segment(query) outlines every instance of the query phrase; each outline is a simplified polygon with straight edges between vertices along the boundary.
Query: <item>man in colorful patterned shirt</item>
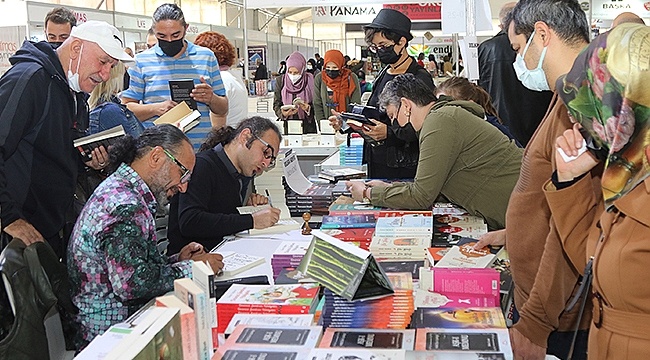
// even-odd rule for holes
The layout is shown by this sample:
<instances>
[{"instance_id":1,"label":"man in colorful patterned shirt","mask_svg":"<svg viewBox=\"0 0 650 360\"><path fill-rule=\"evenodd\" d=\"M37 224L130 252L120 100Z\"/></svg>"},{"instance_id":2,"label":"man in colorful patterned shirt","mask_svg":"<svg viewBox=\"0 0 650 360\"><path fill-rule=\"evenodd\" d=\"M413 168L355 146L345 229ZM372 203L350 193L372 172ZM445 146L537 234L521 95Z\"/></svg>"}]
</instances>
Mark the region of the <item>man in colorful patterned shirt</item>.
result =
<instances>
[{"instance_id":1,"label":"man in colorful patterned shirt","mask_svg":"<svg viewBox=\"0 0 650 360\"><path fill-rule=\"evenodd\" d=\"M136 55L134 65L129 67L130 82L129 87L122 94L122 102L127 105L140 121L153 120L165 113L176 105L171 99L168 80L193 79L195 85L190 96L196 101L201 117L200 124L187 133L196 150L212 127L210 116L211 112L217 115L225 115L228 110L228 102L219 69L218 61L211 50L194 44L184 39L188 25L185 20L182 10L175 4L163 4L156 9L153 15L153 30L158 41L157 45Z\"/></svg>"},{"instance_id":2,"label":"man in colorful patterned shirt","mask_svg":"<svg viewBox=\"0 0 650 360\"><path fill-rule=\"evenodd\" d=\"M75 320L79 327L79 345L83 346L112 325L123 321L149 300L172 290L175 279L191 276L191 261L207 261L216 272L223 267L221 254L206 254L202 246L194 242L186 246L177 254L169 257L159 254L156 246L155 213L158 205L165 206L169 198L179 192L185 192L195 161L195 155L187 137L178 129L168 124L146 129L138 139L128 136L111 148L111 166L117 166L117 170L97 187L83 209L76 223L68 248L68 269L72 287L73 301L80 311Z\"/></svg>"}]
</instances>

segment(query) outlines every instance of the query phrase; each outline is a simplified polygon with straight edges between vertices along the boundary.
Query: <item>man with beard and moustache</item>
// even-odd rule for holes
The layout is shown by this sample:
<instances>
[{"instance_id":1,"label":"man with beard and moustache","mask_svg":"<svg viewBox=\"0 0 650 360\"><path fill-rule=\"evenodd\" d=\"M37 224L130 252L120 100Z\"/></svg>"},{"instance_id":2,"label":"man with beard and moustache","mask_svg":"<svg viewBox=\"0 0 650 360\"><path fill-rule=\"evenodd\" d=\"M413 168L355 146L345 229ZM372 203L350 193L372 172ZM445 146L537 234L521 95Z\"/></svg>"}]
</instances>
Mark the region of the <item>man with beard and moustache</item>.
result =
<instances>
[{"instance_id":1,"label":"man with beard and moustache","mask_svg":"<svg viewBox=\"0 0 650 360\"><path fill-rule=\"evenodd\" d=\"M122 322L151 299L173 290L173 283L176 278L191 277L192 261L206 261L216 273L223 267L222 258L220 254L208 254L200 244L192 243L182 248L177 254L170 256L160 254L157 248L157 237L155 227L155 213L159 206L165 206L172 195L185 192L195 163L195 156L188 138L177 128L171 125L162 125L146 129L137 139L127 135L110 148L110 167L117 170L98 186L84 207L75 225L68 249L68 268L73 302L80 309L74 320L79 326L81 337L76 343L81 348L115 323Z\"/></svg>"},{"instance_id":2,"label":"man with beard and moustache","mask_svg":"<svg viewBox=\"0 0 650 360\"><path fill-rule=\"evenodd\" d=\"M168 84L168 80L193 79L194 87L190 95L196 101L201 117L200 123L186 134L197 149L211 128L210 112L223 116L228 112L228 102L219 69L218 61L211 50L194 44L185 38L188 25L185 20L182 10L176 4L162 4L154 11L152 28L158 40L157 45L136 55L134 65L129 68L128 72L131 79L129 88L122 93L122 103L127 105L140 121L153 120L165 113L177 104L171 100L171 93Z\"/></svg>"},{"instance_id":3,"label":"man with beard and moustache","mask_svg":"<svg viewBox=\"0 0 650 360\"><path fill-rule=\"evenodd\" d=\"M53 9L46 15L44 29L46 41L50 43L54 49L58 48L70 35L72 29L76 24L76 17L72 11L63 7L58 7Z\"/></svg>"},{"instance_id":4,"label":"man with beard and moustache","mask_svg":"<svg viewBox=\"0 0 650 360\"><path fill-rule=\"evenodd\" d=\"M367 105L377 107L379 97L386 83L401 74L410 73L422 81L434 92L435 86L432 78L428 71L418 65L415 59L407 54L408 42L414 38L411 32L411 20L401 12L391 9L381 9L371 24L364 26L365 39L369 46L370 50L376 53L382 63L387 65L378 74L373 84L372 92ZM368 177L375 179L412 179L415 175L419 157L418 137L410 122L403 127L389 119L383 112L380 119L370 119L377 125L363 131L369 136L374 139L375 143L364 142L363 160L368 166ZM337 131L342 125L340 120L331 121L332 125Z\"/></svg>"},{"instance_id":5,"label":"man with beard and moustache","mask_svg":"<svg viewBox=\"0 0 650 360\"><path fill-rule=\"evenodd\" d=\"M197 242L210 249L220 244L224 236L251 229L262 229L272 226L279 220L280 210L271 206L251 214L239 214L236 208L244 205L255 206L269 203L269 198L252 192L253 178L275 165L281 139L280 131L271 120L256 116L243 120L235 129L229 126L212 130L197 156L196 167L186 192L174 197L171 202L168 230L169 251L176 251L192 241Z\"/></svg>"}]
</instances>

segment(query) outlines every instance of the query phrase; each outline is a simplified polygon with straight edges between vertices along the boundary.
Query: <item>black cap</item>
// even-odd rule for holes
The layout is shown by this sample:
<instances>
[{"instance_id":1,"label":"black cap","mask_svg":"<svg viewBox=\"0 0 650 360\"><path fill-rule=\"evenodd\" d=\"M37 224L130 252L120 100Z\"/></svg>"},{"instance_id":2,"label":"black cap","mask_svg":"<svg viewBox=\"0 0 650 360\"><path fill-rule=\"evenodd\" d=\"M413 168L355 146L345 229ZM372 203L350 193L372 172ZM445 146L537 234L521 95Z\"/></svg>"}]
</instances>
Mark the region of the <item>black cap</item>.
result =
<instances>
[{"instance_id":1,"label":"black cap","mask_svg":"<svg viewBox=\"0 0 650 360\"><path fill-rule=\"evenodd\" d=\"M396 10L384 8L386 9L381 9L371 24L364 26L364 29L369 28L389 30L398 34L404 37L409 41L413 39L413 35L410 33L411 29L411 20L404 14Z\"/></svg>"}]
</instances>

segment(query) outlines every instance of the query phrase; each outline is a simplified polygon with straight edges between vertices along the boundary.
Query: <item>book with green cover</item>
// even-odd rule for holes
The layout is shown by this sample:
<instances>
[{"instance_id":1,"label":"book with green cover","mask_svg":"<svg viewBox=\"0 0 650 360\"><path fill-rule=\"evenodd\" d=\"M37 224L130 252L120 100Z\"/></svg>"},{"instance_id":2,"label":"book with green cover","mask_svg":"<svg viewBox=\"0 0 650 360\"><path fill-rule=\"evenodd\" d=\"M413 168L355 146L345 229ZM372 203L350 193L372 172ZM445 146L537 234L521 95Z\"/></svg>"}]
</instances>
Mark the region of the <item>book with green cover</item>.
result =
<instances>
[{"instance_id":1,"label":"book with green cover","mask_svg":"<svg viewBox=\"0 0 650 360\"><path fill-rule=\"evenodd\" d=\"M371 253L355 246L339 240L320 231L312 230L313 239L298 269L303 273L319 282L334 293L350 301L384 297L394 293L391 283L385 273L373 257Z\"/></svg>"}]
</instances>

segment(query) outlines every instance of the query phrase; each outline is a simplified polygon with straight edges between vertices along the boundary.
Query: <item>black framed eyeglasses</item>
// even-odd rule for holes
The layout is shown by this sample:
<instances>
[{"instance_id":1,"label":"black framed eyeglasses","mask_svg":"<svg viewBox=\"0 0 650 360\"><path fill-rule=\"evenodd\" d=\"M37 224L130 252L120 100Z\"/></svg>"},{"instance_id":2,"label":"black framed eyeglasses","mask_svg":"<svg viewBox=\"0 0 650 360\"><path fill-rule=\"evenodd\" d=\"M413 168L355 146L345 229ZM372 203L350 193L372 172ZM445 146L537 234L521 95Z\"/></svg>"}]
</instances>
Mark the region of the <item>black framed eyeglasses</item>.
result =
<instances>
[{"instance_id":1,"label":"black framed eyeglasses","mask_svg":"<svg viewBox=\"0 0 650 360\"><path fill-rule=\"evenodd\" d=\"M369 50L375 53L382 49L386 50L395 46L396 44L392 43L394 44L386 44L380 45L370 44L368 47Z\"/></svg>"},{"instance_id":2,"label":"black framed eyeglasses","mask_svg":"<svg viewBox=\"0 0 650 360\"><path fill-rule=\"evenodd\" d=\"M262 144L266 146L265 150L264 151L264 157L265 159L269 159L271 160L267 168L269 168L269 169L274 167L276 163L276 157L274 154L274 150L272 146L270 144L259 137L255 135L254 134L255 139L259 140Z\"/></svg>"},{"instance_id":3,"label":"black framed eyeglasses","mask_svg":"<svg viewBox=\"0 0 650 360\"><path fill-rule=\"evenodd\" d=\"M167 150L163 148L164 153L180 168L183 173L180 179L180 183L183 184L189 182L191 175L191 171L181 163Z\"/></svg>"}]
</instances>

